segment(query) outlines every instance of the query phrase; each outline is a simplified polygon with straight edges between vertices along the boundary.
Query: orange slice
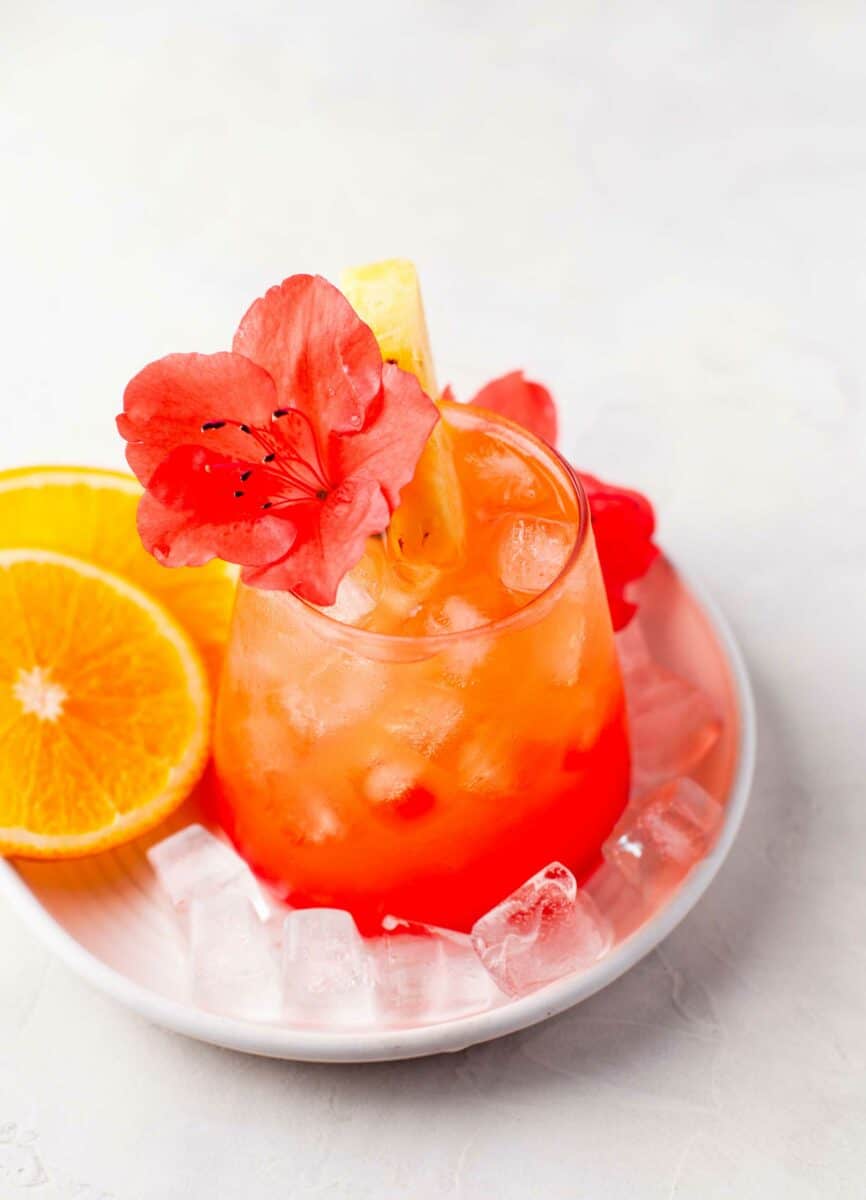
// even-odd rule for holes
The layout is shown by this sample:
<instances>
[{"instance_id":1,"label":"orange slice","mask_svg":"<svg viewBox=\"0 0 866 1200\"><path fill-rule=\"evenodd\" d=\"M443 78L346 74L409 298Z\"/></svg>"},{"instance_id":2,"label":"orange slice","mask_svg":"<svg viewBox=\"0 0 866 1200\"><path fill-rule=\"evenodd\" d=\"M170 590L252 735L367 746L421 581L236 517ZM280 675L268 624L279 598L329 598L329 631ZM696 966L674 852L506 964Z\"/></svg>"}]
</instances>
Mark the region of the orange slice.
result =
<instances>
[{"instance_id":1,"label":"orange slice","mask_svg":"<svg viewBox=\"0 0 866 1200\"><path fill-rule=\"evenodd\" d=\"M187 796L204 769L208 749L210 701L205 669L190 639L164 608L124 579L77 559L35 549L0 550L0 841L1 853L40 858L65 858L88 854L129 840L154 826Z\"/></svg>"},{"instance_id":2,"label":"orange slice","mask_svg":"<svg viewBox=\"0 0 866 1200\"><path fill-rule=\"evenodd\" d=\"M131 475L93 468L59 467L27 467L0 473L0 547L35 547L79 557L123 576L162 602L193 638L207 666L212 683L216 684L229 626L238 569L217 560L201 568L164 569L140 545L134 516L143 489Z\"/></svg>"},{"instance_id":3,"label":"orange slice","mask_svg":"<svg viewBox=\"0 0 866 1200\"><path fill-rule=\"evenodd\" d=\"M447 566L460 559L465 543L465 518L449 429L442 420L436 426L420 458L412 481L402 490L400 506L393 515L388 535L390 548L396 559ZM417 270L409 260L394 259L348 269L341 274L341 289L362 320L372 329L384 358L415 374L428 396L439 398Z\"/></svg>"}]
</instances>

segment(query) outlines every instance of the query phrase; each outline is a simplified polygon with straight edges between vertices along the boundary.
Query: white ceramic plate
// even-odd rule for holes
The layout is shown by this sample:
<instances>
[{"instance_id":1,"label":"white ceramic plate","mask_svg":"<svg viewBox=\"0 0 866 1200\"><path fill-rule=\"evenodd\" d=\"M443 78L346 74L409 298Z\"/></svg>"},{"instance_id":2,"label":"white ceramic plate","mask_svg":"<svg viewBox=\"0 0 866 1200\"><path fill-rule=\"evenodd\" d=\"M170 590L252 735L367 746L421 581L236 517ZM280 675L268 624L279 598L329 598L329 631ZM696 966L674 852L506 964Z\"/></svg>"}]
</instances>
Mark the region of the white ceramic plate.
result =
<instances>
[{"instance_id":1,"label":"white ceramic plate","mask_svg":"<svg viewBox=\"0 0 866 1200\"><path fill-rule=\"evenodd\" d=\"M296 1060L341 1062L403 1059L459 1049L525 1028L570 1007L605 987L647 954L680 923L707 888L729 852L745 811L753 773L756 736L754 706L746 669L730 629L713 601L662 560L640 586L641 614L651 646L664 664L695 682L713 697L726 719L722 737L695 777L725 805L725 821L714 847L654 914L592 967L574 973L530 995L469 1016L411 1027L334 1030L297 1025L269 1025L218 1016L195 1008L184 999L182 956L171 913L159 893L143 853L149 844L192 818L189 808L153 835L107 854L67 863L0 862L0 891L12 902L39 938L81 977L154 1023L200 1040L250 1053Z\"/></svg>"}]
</instances>

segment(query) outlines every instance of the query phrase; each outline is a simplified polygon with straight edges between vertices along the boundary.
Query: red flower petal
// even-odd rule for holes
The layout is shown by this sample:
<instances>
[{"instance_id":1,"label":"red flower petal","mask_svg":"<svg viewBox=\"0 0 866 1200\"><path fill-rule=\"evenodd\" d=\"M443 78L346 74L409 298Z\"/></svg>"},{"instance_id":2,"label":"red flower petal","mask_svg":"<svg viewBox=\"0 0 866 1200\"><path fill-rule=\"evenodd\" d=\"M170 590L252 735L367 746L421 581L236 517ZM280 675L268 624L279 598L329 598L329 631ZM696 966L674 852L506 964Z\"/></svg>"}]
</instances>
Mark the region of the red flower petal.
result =
<instances>
[{"instance_id":1,"label":"red flower petal","mask_svg":"<svg viewBox=\"0 0 866 1200\"><path fill-rule=\"evenodd\" d=\"M522 371L514 371L492 381L483 387L470 402L474 405L495 412L521 425L543 440L555 446L557 438L557 416L555 403L550 393L543 385L525 379Z\"/></svg>"},{"instance_id":2,"label":"red flower petal","mask_svg":"<svg viewBox=\"0 0 866 1200\"><path fill-rule=\"evenodd\" d=\"M240 355L223 352L211 355L174 354L149 364L130 381L124 393L124 411L117 419L118 430L128 442L127 462L144 486L148 486L151 476L169 452L177 446L198 444L213 449L217 433L222 454L249 459L257 457L254 446L240 429L241 423L256 424L269 422L278 401L273 381L264 369ZM208 422L224 423L222 428L204 433L201 426Z\"/></svg>"},{"instance_id":3,"label":"red flower petal","mask_svg":"<svg viewBox=\"0 0 866 1200\"><path fill-rule=\"evenodd\" d=\"M246 568L242 574L244 582L261 588L291 590L303 598L316 604L325 606L334 604L339 581L362 558L368 536L383 531L391 513L380 486L373 479L355 478L346 480L324 502L304 506L302 516L296 519L298 539L286 556L268 566Z\"/></svg>"},{"instance_id":4,"label":"red flower petal","mask_svg":"<svg viewBox=\"0 0 866 1200\"><path fill-rule=\"evenodd\" d=\"M391 364L384 364L382 371L382 391L365 429L358 434L332 439L330 463L337 478L356 477L377 479L392 511L398 505L400 492L412 479L421 453L439 417L438 411L423 391L415 376Z\"/></svg>"},{"instance_id":5,"label":"red flower petal","mask_svg":"<svg viewBox=\"0 0 866 1200\"><path fill-rule=\"evenodd\" d=\"M138 530L144 547L162 564L169 567L202 565L217 556L231 562L272 561L287 554L296 535L292 525L278 517L258 516L254 519L239 519L229 522L215 522L202 517L201 511L169 508L146 492L139 503L137 517Z\"/></svg>"},{"instance_id":6,"label":"red flower petal","mask_svg":"<svg viewBox=\"0 0 866 1200\"><path fill-rule=\"evenodd\" d=\"M364 427L368 409L380 391L382 359L375 337L338 289L320 276L294 275L253 303L241 321L233 341L233 350L263 367L275 382L279 406L300 409L310 420L320 446L326 446L329 433L357 432Z\"/></svg>"},{"instance_id":7,"label":"red flower petal","mask_svg":"<svg viewBox=\"0 0 866 1200\"><path fill-rule=\"evenodd\" d=\"M625 599L626 586L643 576L660 551L652 540L655 524L653 508L647 498L637 492L607 484L591 475L579 473L589 504L595 540L607 594L614 630L620 630L627 625L636 611L636 606Z\"/></svg>"}]
</instances>

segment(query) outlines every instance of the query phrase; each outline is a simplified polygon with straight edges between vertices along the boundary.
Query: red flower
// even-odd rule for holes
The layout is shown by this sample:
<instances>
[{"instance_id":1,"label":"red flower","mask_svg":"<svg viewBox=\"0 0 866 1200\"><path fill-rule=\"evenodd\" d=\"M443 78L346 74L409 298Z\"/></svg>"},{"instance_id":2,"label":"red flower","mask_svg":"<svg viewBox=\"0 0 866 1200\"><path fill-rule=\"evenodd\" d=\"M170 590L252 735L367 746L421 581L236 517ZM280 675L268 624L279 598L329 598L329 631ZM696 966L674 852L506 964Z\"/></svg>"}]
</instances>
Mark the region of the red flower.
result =
<instances>
[{"instance_id":1,"label":"red flower","mask_svg":"<svg viewBox=\"0 0 866 1200\"><path fill-rule=\"evenodd\" d=\"M216 556L242 565L244 581L266 588L289 589L317 604L333 604L339 580L361 559L367 537L384 530L439 415L413 375L383 362L376 340L339 291L320 276L297 275L284 281L251 306L235 335L232 353L171 355L145 367L127 386L117 428L128 443L127 461L147 490L139 506L138 525L145 547L167 566L199 565Z\"/></svg>"},{"instance_id":2,"label":"red flower","mask_svg":"<svg viewBox=\"0 0 866 1200\"><path fill-rule=\"evenodd\" d=\"M627 586L643 576L659 553L658 548L652 541L655 525L653 508L648 499L639 493L604 483L593 476L578 472L587 495L599 560L605 584L614 629L619 630L627 626L637 608L624 597ZM513 372L489 383L478 392L470 403L509 417L552 445L556 444L557 422L555 403L549 391L541 385L524 379L522 372Z\"/></svg>"}]
</instances>

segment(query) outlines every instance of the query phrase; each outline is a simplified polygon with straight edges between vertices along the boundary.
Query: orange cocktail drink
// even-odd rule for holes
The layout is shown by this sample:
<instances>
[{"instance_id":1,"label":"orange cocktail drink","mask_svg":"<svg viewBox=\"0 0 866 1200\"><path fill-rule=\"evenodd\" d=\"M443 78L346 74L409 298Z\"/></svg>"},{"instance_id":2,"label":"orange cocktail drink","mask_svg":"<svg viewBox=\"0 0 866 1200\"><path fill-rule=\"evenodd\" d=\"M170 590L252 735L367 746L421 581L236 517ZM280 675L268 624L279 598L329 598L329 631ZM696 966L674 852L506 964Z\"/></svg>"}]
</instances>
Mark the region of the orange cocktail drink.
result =
<instances>
[{"instance_id":1,"label":"orange cocktail drink","mask_svg":"<svg viewBox=\"0 0 866 1200\"><path fill-rule=\"evenodd\" d=\"M348 909L368 932L387 914L462 930L550 860L562 860L583 880L598 864L600 846L627 802L629 757L624 701L607 603L582 487L557 453L508 421L470 406L442 404L465 525L460 553L447 562L404 557L393 530L369 542L366 555L341 585L335 607L321 610L288 592L240 587L218 702L214 750L222 816L243 855L295 905L326 905Z\"/></svg>"}]
</instances>

